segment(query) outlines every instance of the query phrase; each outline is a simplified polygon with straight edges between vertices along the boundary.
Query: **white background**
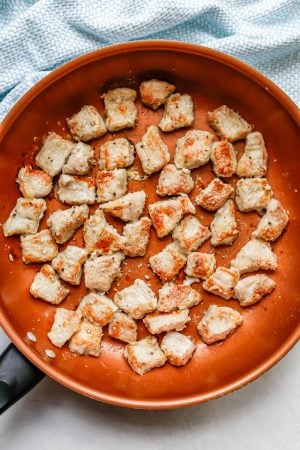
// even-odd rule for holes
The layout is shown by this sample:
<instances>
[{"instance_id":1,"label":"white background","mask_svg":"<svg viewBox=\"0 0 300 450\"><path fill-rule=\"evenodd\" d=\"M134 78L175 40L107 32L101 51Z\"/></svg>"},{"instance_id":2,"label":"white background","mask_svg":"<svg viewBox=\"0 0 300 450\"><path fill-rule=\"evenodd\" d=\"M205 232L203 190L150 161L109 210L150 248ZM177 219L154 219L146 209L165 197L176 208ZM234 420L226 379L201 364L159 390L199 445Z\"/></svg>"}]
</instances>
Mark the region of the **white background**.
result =
<instances>
[{"instance_id":1,"label":"white background","mask_svg":"<svg viewBox=\"0 0 300 450\"><path fill-rule=\"evenodd\" d=\"M299 450L300 434L299 424L300 410L300 346L298 345L281 361L272 369L257 380L239 391L208 403L179 410L163 411L147 411L129 410L99 403L76 394L48 379L43 380L36 388L0 417L0 450L92 450L96 449L115 450L186 450L225 450ZM0 350L4 349L10 341L0 329Z\"/></svg>"}]
</instances>

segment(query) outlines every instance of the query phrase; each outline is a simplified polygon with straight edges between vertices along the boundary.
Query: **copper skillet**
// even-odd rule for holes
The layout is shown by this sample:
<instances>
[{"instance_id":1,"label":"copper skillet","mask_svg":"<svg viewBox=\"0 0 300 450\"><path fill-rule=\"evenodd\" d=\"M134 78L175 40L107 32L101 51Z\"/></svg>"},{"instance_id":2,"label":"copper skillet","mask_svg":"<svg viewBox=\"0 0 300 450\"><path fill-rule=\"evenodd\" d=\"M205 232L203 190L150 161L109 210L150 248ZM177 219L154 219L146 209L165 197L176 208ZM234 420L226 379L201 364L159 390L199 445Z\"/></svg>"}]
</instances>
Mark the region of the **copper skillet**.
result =
<instances>
[{"instance_id":1,"label":"copper skillet","mask_svg":"<svg viewBox=\"0 0 300 450\"><path fill-rule=\"evenodd\" d=\"M32 161L44 135L51 129L66 135L65 119L85 104L93 104L101 110L103 106L100 96L108 87L125 85L137 87L142 79L154 76L174 82L179 92L186 92L192 94L196 107L195 128L208 129L205 117L207 111L225 103L237 110L264 134L270 154L269 178L276 195L290 212L290 224L287 231L274 246L280 260L279 267L274 276L278 287L273 294L254 307L242 310L244 321L243 326L229 339L221 345L205 346L195 331L195 322L210 303L227 304L241 310L236 301L226 301L203 292L200 285L193 285L203 293L204 302L192 311L192 321L185 333L195 336L198 346L194 359L184 368L175 368L169 365L140 377L129 369L122 356L123 345L104 336L102 358L79 357L70 353L66 346L61 350L55 349L57 357L51 360L44 353L44 349L53 349L46 336L51 324L55 308L30 297L28 287L37 270L36 266L24 266L21 261L18 238L4 239L1 232L0 313L1 325L17 348L11 346L2 357L0 368L0 397L4 410L46 374L70 389L97 400L126 407L152 409L176 408L207 401L239 388L258 377L284 356L299 338L299 302L300 298L298 262L300 258L299 207L300 184L299 131L299 112L291 100L276 86L260 73L243 63L229 56L207 48L185 43L162 41L149 41L116 45L84 55L57 69L38 83L20 100L3 121L0 131L0 223L4 222L20 194L14 182L19 167L26 162ZM148 258L168 243L169 238L159 241L153 232L149 250L145 258L128 261L120 288L147 274L154 289L160 284L147 267ZM234 247L217 249L217 263L225 266L237 251L247 240L258 219L256 214L239 215L241 234ZM118 135L126 135L136 143L149 124L158 123L161 113L148 110L139 105L139 125L133 130ZM157 199L154 187L157 179L154 175L151 182L130 182L130 190L146 189L150 203ZM75 308L85 288L74 288L63 306L67 308ZM176 139L184 134L184 130L163 136L172 152ZM206 181L212 178L211 168L207 167L194 172ZM198 210L198 214L207 225L211 220L211 215ZM31 330L37 337L37 343L31 343L25 335ZM48 214L57 207L56 200L51 198ZM107 136L94 143L96 150L99 144L112 136ZM76 236L76 242L81 243L82 237L79 231ZM207 242L202 250L211 250ZM9 259L9 254L14 256L13 264ZM121 223L113 222L119 229ZM146 332L141 328L140 337ZM241 151L242 143L236 146Z\"/></svg>"}]
</instances>

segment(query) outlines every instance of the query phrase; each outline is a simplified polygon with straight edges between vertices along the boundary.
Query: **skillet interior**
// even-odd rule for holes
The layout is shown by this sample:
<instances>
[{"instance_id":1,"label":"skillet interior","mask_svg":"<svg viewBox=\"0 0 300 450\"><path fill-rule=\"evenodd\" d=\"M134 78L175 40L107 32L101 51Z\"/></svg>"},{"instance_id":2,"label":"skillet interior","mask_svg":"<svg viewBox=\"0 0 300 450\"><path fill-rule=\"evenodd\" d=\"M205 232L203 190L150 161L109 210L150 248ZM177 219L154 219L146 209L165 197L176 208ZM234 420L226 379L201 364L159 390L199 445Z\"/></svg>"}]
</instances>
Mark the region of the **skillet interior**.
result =
<instances>
[{"instance_id":1,"label":"skillet interior","mask_svg":"<svg viewBox=\"0 0 300 450\"><path fill-rule=\"evenodd\" d=\"M49 375L74 390L97 399L124 406L162 408L186 405L210 399L239 387L257 376L279 359L297 339L297 327L299 323L299 298L298 264L300 253L299 210L300 181L299 136L298 126L292 116L292 103L269 82L235 60L210 50L186 44L162 42L144 43L140 42L113 47L84 56L66 65L43 80L21 100L3 123L0 159L0 223L4 222L20 194L15 183L18 170L25 162L32 162L44 135L51 129L67 136L65 119L85 104L93 104L103 112L103 103L99 96L109 87L128 85L136 88L140 81L151 76L156 76L175 83L178 91L192 94L196 109L195 128L208 129L205 113L222 104L227 104L237 110L264 135L270 156L268 177L276 196L290 212L290 223L287 231L273 246L279 258L279 268L272 276L278 285L275 291L258 305L245 309L239 307L236 301L226 301L204 292L200 285L194 285L203 295L203 303L191 311L192 321L184 332L195 337L198 346L191 363L182 368L174 368L168 364L141 377L131 372L122 356L123 345L105 335L101 358L79 357L69 352L67 346L60 350L52 346L46 335L51 326L55 307L34 299L29 295L29 286L39 266L22 264L18 237L5 239L1 232L0 275L0 289L3 327L23 353ZM232 337L220 345L205 346L195 331L195 324L210 303L231 306L243 312L244 323ZM160 284L147 266L148 258L168 243L169 237L159 240L152 230L151 244L145 258L128 259L118 289L130 284L138 277L150 275L150 283L156 292ZM227 265L238 250L249 238L259 219L257 213L238 214L241 234L232 247L219 247L216 252L218 265ZM137 143L149 124L160 122L161 110L154 112L141 106L138 101L139 118L137 127L132 130L105 136L93 143L96 149L107 139L125 136ZM158 199L155 190L157 175L146 182L130 182L129 190L146 189L149 204ZM68 308L75 308L86 289L71 287L71 294L61 306ZM186 129L162 136L173 154L176 139L184 134ZM200 175L206 183L214 176L209 165L192 172L194 177ZM42 222L42 228L46 227L46 218L59 204L51 197L47 214ZM197 208L197 214L206 225L210 223L212 215ZM44 354L45 348L54 349L58 357L50 361ZM33 331L37 337L37 343L28 342L26 336L27 331ZM82 246L82 234L78 231L74 240ZM211 251L208 241L200 250ZM121 230L122 224L115 220L109 220ZM139 338L145 334L145 330L141 328ZM9 259L10 252L14 257L13 264ZM240 142L237 146L240 152L243 146Z\"/></svg>"}]
</instances>

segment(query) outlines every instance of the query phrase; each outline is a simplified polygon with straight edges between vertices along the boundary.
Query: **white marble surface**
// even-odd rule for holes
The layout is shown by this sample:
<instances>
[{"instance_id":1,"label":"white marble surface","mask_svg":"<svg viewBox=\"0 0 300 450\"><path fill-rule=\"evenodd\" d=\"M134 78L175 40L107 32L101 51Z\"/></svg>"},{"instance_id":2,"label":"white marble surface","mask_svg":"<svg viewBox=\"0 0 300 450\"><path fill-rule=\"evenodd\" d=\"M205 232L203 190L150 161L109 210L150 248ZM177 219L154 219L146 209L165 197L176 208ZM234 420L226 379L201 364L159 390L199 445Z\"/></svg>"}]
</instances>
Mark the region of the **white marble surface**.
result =
<instances>
[{"instance_id":1,"label":"white marble surface","mask_svg":"<svg viewBox=\"0 0 300 450\"><path fill-rule=\"evenodd\" d=\"M142 411L128 410L99 403L76 394L48 379L43 380L36 388L0 417L0 448L4 450L92 450L97 449L118 450L122 449L139 450L189 449L218 450L228 449L233 450L295 450L299 448L300 436L299 420L300 414L300 346L298 345L277 365L257 380L239 391L208 403L179 410L165 411ZM0 350L4 349L9 340L0 329Z\"/></svg>"}]
</instances>

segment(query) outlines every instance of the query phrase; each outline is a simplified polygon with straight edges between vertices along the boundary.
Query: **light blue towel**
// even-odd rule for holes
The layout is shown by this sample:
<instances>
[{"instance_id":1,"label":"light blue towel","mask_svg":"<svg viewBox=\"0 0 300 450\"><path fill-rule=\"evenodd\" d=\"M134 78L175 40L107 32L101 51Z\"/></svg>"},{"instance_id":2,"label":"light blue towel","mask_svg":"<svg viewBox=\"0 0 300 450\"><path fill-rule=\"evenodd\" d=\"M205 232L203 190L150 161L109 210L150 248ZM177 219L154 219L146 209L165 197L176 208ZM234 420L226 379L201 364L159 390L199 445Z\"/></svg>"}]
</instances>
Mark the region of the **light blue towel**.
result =
<instances>
[{"instance_id":1,"label":"light blue towel","mask_svg":"<svg viewBox=\"0 0 300 450\"><path fill-rule=\"evenodd\" d=\"M281 87L299 106L300 102L300 0L128 0L0 0L0 120L4 117L17 100L37 81L52 70L68 60L97 48L124 41L147 39L174 39L201 44L223 51L245 61L265 74Z\"/></svg>"}]
</instances>

